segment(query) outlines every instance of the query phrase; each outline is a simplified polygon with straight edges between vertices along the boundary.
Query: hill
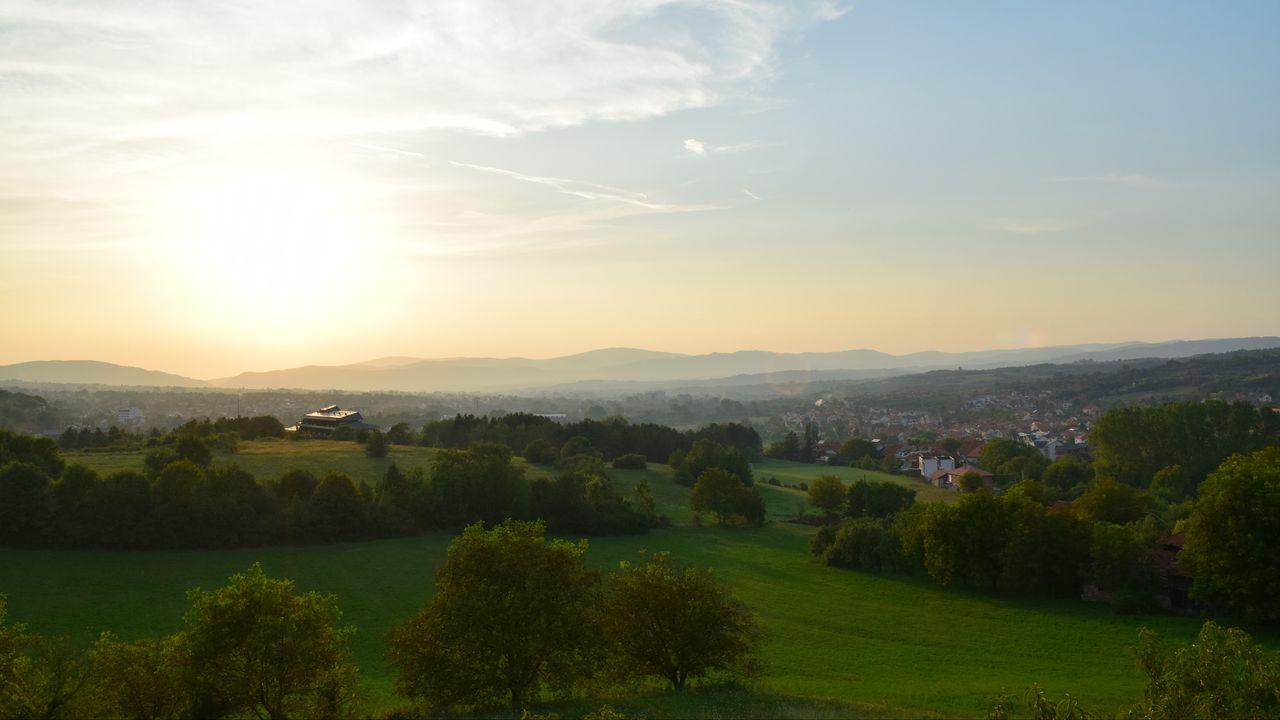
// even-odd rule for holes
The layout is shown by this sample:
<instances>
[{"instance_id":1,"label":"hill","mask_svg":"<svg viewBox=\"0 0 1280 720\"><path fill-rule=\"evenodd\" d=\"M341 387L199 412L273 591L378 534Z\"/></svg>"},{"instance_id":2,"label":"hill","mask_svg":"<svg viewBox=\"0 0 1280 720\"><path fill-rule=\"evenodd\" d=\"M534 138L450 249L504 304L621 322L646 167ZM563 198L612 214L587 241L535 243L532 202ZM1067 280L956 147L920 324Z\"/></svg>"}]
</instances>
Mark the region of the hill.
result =
<instances>
[{"instance_id":1,"label":"hill","mask_svg":"<svg viewBox=\"0 0 1280 720\"><path fill-rule=\"evenodd\" d=\"M820 353L781 353L758 351L685 355L624 348L615 348L547 359L509 358L460 358L414 361L410 358L391 358L344 366L313 366L243 374L210 382L217 387L255 389L280 388L439 392L624 391L667 389L692 386L743 386L863 378L955 367L978 368L1027 365L1050 362L1104 361L1135 358L1172 358L1205 353L1280 347L1280 338L1268 337L1150 343L1127 343L953 353L931 351L897 356L866 349Z\"/></svg>"},{"instance_id":2,"label":"hill","mask_svg":"<svg viewBox=\"0 0 1280 720\"><path fill-rule=\"evenodd\" d=\"M208 384L203 381L170 373L97 361L34 361L0 366L0 380L11 380L33 383L53 383L99 385L171 387L204 387Z\"/></svg>"}]
</instances>

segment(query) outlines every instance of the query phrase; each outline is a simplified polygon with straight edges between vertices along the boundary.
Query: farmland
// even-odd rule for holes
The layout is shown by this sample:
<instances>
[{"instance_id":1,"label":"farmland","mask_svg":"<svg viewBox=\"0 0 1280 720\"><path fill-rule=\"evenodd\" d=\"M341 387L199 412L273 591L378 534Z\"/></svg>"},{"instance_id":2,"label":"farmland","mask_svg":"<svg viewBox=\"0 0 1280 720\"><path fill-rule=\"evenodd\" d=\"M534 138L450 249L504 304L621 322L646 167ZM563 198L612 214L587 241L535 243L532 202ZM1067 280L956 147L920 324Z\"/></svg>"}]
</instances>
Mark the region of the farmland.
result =
<instances>
[{"instance_id":1,"label":"farmland","mask_svg":"<svg viewBox=\"0 0 1280 720\"><path fill-rule=\"evenodd\" d=\"M1137 698L1141 677L1127 650L1144 624L1179 639L1189 638L1199 626L1195 620L1156 616L1122 616L1107 608L1068 602L1011 599L944 590L927 581L827 568L813 561L807 550L812 529L777 521L758 531L695 526L687 507L687 490L673 483L665 465L646 470L611 471L620 490L647 479L660 508L676 525L641 536L591 538L588 560L605 571L645 550L670 552L684 563L708 567L759 613L770 636L764 653L768 671L750 693L705 692L674 699L662 695L614 704L654 715L691 713L820 716L928 714L974 716L1001 690L1019 693L1034 681L1056 693L1075 692L1090 709L1117 711ZM230 575L259 560L270 575L295 579L299 588L336 593L346 621L357 627L356 652L375 709L399 705L383 660L386 633L429 600L435 568L442 562L450 538L435 536L316 546L192 552L139 552L0 550L0 590L9 596L11 621L28 623L33 630L88 642L107 629L129 639L169 632L180 627L187 589L218 587ZM366 459L355 444L246 443L236 462L264 478L294 467L345 470L360 479L377 480L388 461ZM757 465L757 478L775 476L783 483L802 482L824 471L822 467L772 462ZM773 518L792 514L804 496L800 491L758 483ZM396 447L391 458L407 466L426 463L430 450ZM119 469L142 459L106 455L91 458L100 470ZM863 471L839 470L850 481Z\"/></svg>"}]
</instances>

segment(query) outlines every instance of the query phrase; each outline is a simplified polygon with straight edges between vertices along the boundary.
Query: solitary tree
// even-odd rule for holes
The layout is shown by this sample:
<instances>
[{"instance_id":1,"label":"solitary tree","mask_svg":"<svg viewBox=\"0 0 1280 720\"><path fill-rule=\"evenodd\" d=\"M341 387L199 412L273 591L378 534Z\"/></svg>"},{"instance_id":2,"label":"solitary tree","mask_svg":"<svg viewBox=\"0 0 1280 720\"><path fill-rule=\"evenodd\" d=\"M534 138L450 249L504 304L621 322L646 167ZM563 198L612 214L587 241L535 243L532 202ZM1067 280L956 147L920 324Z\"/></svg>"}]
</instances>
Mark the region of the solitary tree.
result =
<instances>
[{"instance_id":1,"label":"solitary tree","mask_svg":"<svg viewBox=\"0 0 1280 720\"><path fill-rule=\"evenodd\" d=\"M180 641L190 675L187 683L199 689L198 703L192 714L198 716L250 714L259 718L330 717L353 714L358 673L349 656L354 627L338 625L341 615L334 596L315 593L295 594L292 581L270 579L257 563L245 573L233 575L227 586L212 592L190 591L191 608L185 616L186 627Z\"/></svg>"},{"instance_id":2,"label":"solitary tree","mask_svg":"<svg viewBox=\"0 0 1280 720\"><path fill-rule=\"evenodd\" d=\"M542 685L562 689L586 672L586 659L596 645L587 611L594 604L599 578L583 561L587 543L572 544L561 540L546 541L544 523L509 520L486 532L481 522L468 526L449 548L447 559L436 575L436 593L430 604L392 633L390 657L399 674L397 691L432 708L486 708L506 699L517 715Z\"/></svg>"},{"instance_id":3,"label":"solitary tree","mask_svg":"<svg viewBox=\"0 0 1280 720\"><path fill-rule=\"evenodd\" d=\"M822 475L815 479L809 487L808 496L810 504L822 510L829 515L834 514L835 510L846 500L846 489L837 477L830 475Z\"/></svg>"},{"instance_id":4,"label":"solitary tree","mask_svg":"<svg viewBox=\"0 0 1280 720\"><path fill-rule=\"evenodd\" d=\"M732 473L718 468L709 468L701 473L690 495L690 506L695 513L712 512L717 516L718 523L723 525L728 518L740 516L752 525L761 525L764 520L765 509L759 493L753 488L746 487L738 477Z\"/></svg>"},{"instance_id":5,"label":"solitary tree","mask_svg":"<svg viewBox=\"0 0 1280 720\"><path fill-rule=\"evenodd\" d=\"M690 679L703 677L712 671L754 672L757 666L755 656L761 642L761 632L754 614L734 597L717 585L706 571L681 567L664 553L651 556L643 566L623 563L621 571L611 579L599 609L599 622L609 655L610 670L618 677L657 676L667 680L673 689L682 690Z\"/></svg>"},{"instance_id":6,"label":"solitary tree","mask_svg":"<svg viewBox=\"0 0 1280 720\"><path fill-rule=\"evenodd\" d=\"M386 438L379 430L373 430L369 434L365 449L366 456L370 458L379 458L386 457L388 453L388 446Z\"/></svg>"}]
</instances>

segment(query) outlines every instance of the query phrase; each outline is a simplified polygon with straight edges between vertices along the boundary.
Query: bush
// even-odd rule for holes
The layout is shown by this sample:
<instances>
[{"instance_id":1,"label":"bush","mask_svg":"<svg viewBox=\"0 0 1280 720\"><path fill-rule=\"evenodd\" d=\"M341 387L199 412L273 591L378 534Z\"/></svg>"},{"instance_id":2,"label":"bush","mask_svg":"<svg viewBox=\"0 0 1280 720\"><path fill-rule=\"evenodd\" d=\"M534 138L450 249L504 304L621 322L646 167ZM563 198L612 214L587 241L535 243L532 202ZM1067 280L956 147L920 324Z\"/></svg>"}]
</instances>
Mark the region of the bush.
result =
<instances>
[{"instance_id":1,"label":"bush","mask_svg":"<svg viewBox=\"0 0 1280 720\"><path fill-rule=\"evenodd\" d=\"M629 453L616 457L612 462L612 466L616 469L637 469L642 470L647 468L646 456L636 453Z\"/></svg>"}]
</instances>

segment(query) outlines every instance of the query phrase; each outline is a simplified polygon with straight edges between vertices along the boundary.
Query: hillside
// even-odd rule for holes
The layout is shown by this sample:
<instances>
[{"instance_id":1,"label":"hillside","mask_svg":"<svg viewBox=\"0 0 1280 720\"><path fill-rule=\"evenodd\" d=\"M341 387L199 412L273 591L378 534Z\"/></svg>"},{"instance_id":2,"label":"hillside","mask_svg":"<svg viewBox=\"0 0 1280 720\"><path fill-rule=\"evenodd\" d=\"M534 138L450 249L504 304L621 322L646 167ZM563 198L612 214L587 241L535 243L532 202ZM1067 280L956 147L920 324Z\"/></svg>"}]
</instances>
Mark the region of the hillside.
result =
<instances>
[{"instance_id":1,"label":"hillside","mask_svg":"<svg viewBox=\"0 0 1280 720\"><path fill-rule=\"evenodd\" d=\"M0 366L0 380L12 380L31 383L54 383L96 385L173 387L203 387L207 385L204 381L165 372L96 361L34 361Z\"/></svg>"},{"instance_id":2,"label":"hillside","mask_svg":"<svg viewBox=\"0 0 1280 720\"><path fill-rule=\"evenodd\" d=\"M1152 358L1182 357L1195 354L1265 348L1280 348L1280 338L1269 337L1151 343L1103 344L955 353L925 352L896 356L868 349L819 353L783 353L756 351L687 355L618 348L540 360L523 358L462 358L414 361L410 358L391 358L346 366L313 366L243 374L211 381L216 387L254 389L281 388L421 392L509 392L642 391L707 385L744 386L863 378L944 368L1016 366L1049 362L1106 361L1135 357Z\"/></svg>"}]
</instances>

